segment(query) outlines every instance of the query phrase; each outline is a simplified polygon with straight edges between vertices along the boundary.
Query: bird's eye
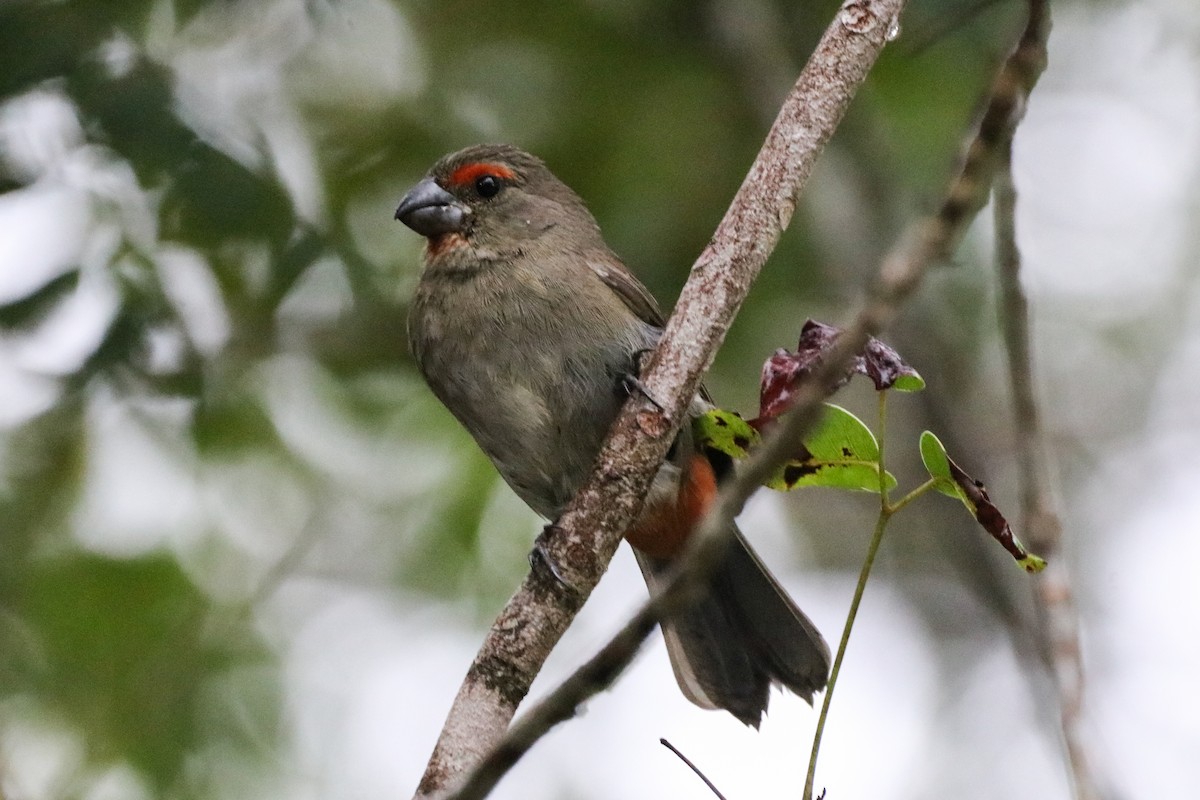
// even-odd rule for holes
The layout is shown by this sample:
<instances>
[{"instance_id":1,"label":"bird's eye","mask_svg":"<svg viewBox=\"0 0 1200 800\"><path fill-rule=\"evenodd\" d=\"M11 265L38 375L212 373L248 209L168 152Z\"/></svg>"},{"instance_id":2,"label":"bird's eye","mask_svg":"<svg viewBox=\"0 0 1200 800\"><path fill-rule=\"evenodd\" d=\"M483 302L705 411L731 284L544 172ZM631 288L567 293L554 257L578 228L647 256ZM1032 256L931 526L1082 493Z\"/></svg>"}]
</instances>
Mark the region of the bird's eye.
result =
<instances>
[{"instance_id":1,"label":"bird's eye","mask_svg":"<svg viewBox=\"0 0 1200 800\"><path fill-rule=\"evenodd\" d=\"M495 175L486 174L477 178L475 182L475 188L480 197L485 198L489 198L493 197L499 193L501 186L500 180Z\"/></svg>"}]
</instances>

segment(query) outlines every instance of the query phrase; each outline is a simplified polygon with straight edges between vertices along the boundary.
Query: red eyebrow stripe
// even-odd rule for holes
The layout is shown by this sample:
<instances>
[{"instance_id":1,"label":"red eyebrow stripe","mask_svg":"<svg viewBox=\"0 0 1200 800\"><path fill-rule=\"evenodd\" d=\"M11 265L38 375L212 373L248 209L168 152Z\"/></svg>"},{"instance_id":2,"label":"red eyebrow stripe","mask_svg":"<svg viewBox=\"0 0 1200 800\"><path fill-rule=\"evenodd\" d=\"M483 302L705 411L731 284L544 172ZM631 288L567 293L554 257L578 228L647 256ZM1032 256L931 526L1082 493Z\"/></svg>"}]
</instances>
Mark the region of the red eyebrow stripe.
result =
<instances>
[{"instance_id":1,"label":"red eyebrow stripe","mask_svg":"<svg viewBox=\"0 0 1200 800\"><path fill-rule=\"evenodd\" d=\"M449 182L456 186L470 184L483 175L491 175L503 179L512 179L515 175L512 170L502 164L486 162L474 162L459 167L449 176Z\"/></svg>"}]
</instances>

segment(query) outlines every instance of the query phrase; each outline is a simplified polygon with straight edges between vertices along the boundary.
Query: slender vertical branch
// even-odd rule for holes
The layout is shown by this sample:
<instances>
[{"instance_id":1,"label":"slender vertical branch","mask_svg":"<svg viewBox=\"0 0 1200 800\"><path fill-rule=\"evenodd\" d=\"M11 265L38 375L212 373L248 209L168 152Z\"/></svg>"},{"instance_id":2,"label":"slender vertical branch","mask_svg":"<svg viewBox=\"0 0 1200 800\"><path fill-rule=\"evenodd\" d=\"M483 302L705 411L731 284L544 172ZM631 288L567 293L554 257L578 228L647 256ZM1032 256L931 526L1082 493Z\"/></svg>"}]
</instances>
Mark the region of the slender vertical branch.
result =
<instances>
[{"instance_id":1,"label":"slender vertical branch","mask_svg":"<svg viewBox=\"0 0 1200 800\"><path fill-rule=\"evenodd\" d=\"M994 205L997 274L1000 286L1001 320L1008 357L1021 489L1023 526L1032 548L1048 559L1048 567L1034 585L1039 644L1056 689L1061 729L1075 800L1094 800L1101 796L1094 773L1094 759L1089 757L1083 721L1084 679L1078 615L1066 559L1062 552L1062 529L1051 490L1052 478L1046 457L1047 447L1035 390L1030 339L1029 305L1020 282L1021 259L1016 240L1015 216L1017 197L1011 171L1011 141L1004 148L995 184Z\"/></svg>"},{"instance_id":2,"label":"slender vertical branch","mask_svg":"<svg viewBox=\"0 0 1200 800\"><path fill-rule=\"evenodd\" d=\"M1095 800L1101 796L1094 771L1096 761L1088 755L1082 714L1084 679L1078 617L1066 561L1062 554L1062 529L1050 488L1051 478L1045 455L1047 448L1034 388L1028 303L1020 282L1021 259L1016 240L1015 214L1017 197L1012 177L1012 136L1001 147L995 195L996 263L1001 289L1001 319L1009 362L1021 483L1023 525L1032 546L1043 554L1050 563L1033 590L1039 618L1039 640L1057 690L1061 727L1075 800ZM1017 51L1024 55L1026 81L1030 88L1045 64L1049 19L1046 0L1030 0L1030 20Z\"/></svg>"}]
</instances>

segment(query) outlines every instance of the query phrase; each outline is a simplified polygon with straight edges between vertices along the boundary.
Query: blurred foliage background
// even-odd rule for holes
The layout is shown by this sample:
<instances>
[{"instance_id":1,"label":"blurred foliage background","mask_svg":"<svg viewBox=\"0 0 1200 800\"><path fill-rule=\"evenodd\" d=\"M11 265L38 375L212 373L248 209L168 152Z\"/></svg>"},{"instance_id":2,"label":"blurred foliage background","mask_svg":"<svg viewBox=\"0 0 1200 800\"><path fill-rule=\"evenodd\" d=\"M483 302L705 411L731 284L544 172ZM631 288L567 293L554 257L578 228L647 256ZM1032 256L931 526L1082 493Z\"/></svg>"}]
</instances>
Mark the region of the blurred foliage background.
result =
<instances>
[{"instance_id":1,"label":"blurred foliage background","mask_svg":"<svg viewBox=\"0 0 1200 800\"><path fill-rule=\"evenodd\" d=\"M574 2L326 0L5 0L0 10L0 779L4 798L396 797L412 788L481 629L518 581L537 524L415 375L404 337L405 305L418 274L421 242L391 218L398 199L440 154L476 141L508 140L537 153L588 201L612 245L668 307L747 169L778 104L837 5L833 2L629 0ZM1200 140L1200 14L1187 2L1126 3L1062 3L1048 71L1017 144L1017 176L1043 387L1097 682L1115 691L1142 681L1123 645L1135 629L1171 676L1200 666L1200 657L1139 626L1155 617L1172 632L1190 585L1130 570L1117 543L1179 493L1132 478L1195 436L1194 413L1161 398L1185 393L1196 378L1167 372L1165 362L1196 352L1197 144ZM915 0L804 194L800 211L737 321L708 383L725 406L753 411L761 360L794 340L805 317L841 322L902 224L935 202L992 73L1020 28L1024 5L1012 0ZM1065 796L1049 686L1027 644L1029 580L950 503L924 502L896 520L882 563L900 641L863 631L859 656L887 688L861 717L846 698L847 753L864 746L896 693L921 700L893 724L921 748L879 772L890 796L1008 797L1017 785L1040 797ZM916 432L931 427L1006 509L1017 510L1008 401L984 218L951 267L935 274L888 338L930 383L927 392L893 403L893 469L908 486L920 479ZM873 512L864 497L801 493L759 504L769 561L808 588L826 637L835 638ZM1178 786L1187 745L1165 706L1152 714L1148 776L1117 758L1116 786ZM600 778L570 777L580 766L546 761L508 784L513 797L633 796L601 763ZM1149 584L1165 597L1124 617L1105 602L1143 595ZM690 778L658 763L671 797L694 789ZM851 386L842 401L871 418L869 393ZM1126 725L1098 710L1098 740ZM1184 521L1153 526L1174 536L1197 519L1181 506ZM1173 562L1181 539L1169 538L1154 565ZM807 752L807 735L789 731L791 754ZM630 767L645 794L660 779ZM654 692L675 691L655 663ZM620 614L597 598L610 629Z\"/></svg>"}]
</instances>

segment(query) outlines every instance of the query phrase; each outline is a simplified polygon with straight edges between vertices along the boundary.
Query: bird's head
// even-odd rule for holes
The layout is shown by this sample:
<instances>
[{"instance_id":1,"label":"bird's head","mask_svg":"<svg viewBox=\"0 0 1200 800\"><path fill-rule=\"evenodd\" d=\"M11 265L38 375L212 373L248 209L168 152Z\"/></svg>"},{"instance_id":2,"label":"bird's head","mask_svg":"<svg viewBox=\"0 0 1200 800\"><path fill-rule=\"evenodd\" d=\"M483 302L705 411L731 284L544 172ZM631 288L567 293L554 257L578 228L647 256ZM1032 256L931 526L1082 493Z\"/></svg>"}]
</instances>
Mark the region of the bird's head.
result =
<instances>
[{"instance_id":1,"label":"bird's head","mask_svg":"<svg viewBox=\"0 0 1200 800\"><path fill-rule=\"evenodd\" d=\"M396 209L395 218L429 240L429 257L465 249L480 259L496 258L530 246L536 240L563 234L587 245L599 238L598 226L580 198L551 172L540 159L513 146L488 144L469 147L438 159L425 178L408 191Z\"/></svg>"}]
</instances>

